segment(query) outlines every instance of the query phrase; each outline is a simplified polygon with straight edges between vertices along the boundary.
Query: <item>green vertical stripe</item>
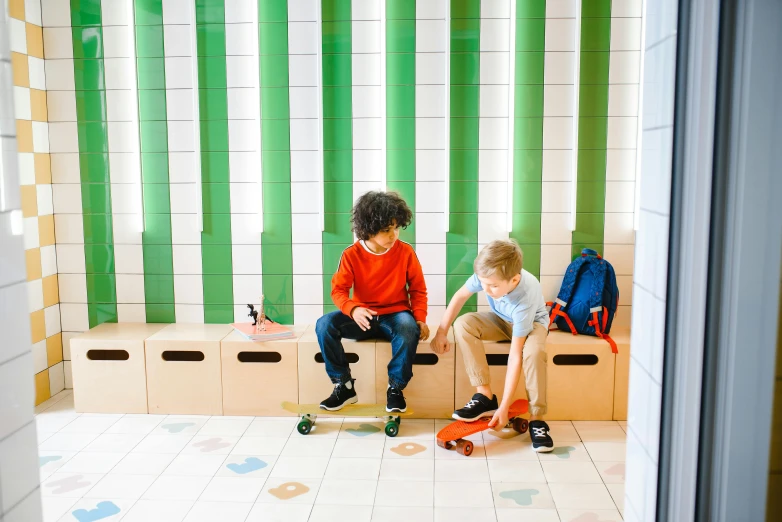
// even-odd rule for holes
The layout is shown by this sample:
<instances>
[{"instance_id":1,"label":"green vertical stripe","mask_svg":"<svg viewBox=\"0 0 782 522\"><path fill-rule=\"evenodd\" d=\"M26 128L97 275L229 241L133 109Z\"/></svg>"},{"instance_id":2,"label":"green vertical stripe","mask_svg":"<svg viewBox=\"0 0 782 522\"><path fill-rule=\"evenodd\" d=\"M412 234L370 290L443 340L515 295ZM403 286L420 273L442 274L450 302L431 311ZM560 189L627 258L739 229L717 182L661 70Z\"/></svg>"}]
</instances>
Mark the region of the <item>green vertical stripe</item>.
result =
<instances>
[{"instance_id":1,"label":"green vertical stripe","mask_svg":"<svg viewBox=\"0 0 782 522\"><path fill-rule=\"evenodd\" d=\"M151 323L176 323L174 299L173 264L167 138L167 118L164 68L147 66L164 60L162 2L153 0L135 0L135 21L137 68L139 79L144 73L146 82L138 88L138 101L145 228L142 237L143 250L146 322Z\"/></svg>"},{"instance_id":2,"label":"green vertical stripe","mask_svg":"<svg viewBox=\"0 0 782 522\"><path fill-rule=\"evenodd\" d=\"M449 231L446 236L447 260L446 290L448 301L472 273L472 264L478 252L478 191L480 59L480 0L451 0L450 55L450 77L449 81L450 97L450 171L449 175L450 199ZM461 312L477 311L477 300L473 295Z\"/></svg>"},{"instance_id":3,"label":"green vertical stripe","mask_svg":"<svg viewBox=\"0 0 782 522\"><path fill-rule=\"evenodd\" d=\"M582 248L593 248L602 254L604 239L605 189L606 171L608 92L608 78L610 50L611 10L611 0L594 0L582 6L578 130L578 151L577 164L578 174L576 208L576 228L573 233L572 254L574 258L580 254Z\"/></svg>"},{"instance_id":4,"label":"green vertical stripe","mask_svg":"<svg viewBox=\"0 0 782 522\"><path fill-rule=\"evenodd\" d=\"M103 51L103 33L100 0L71 0L71 16L75 89L84 235L84 246L89 324L90 328L105 322L117 322L117 303L110 175L108 152L108 132Z\"/></svg>"},{"instance_id":5,"label":"green vertical stripe","mask_svg":"<svg viewBox=\"0 0 782 522\"><path fill-rule=\"evenodd\" d=\"M263 255L262 260L263 286L267 313L277 321L286 324L294 324L291 201L291 183L288 52L288 17L287 0L272 1L258 0L261 80L262 148L264 205L264 230L262 236Z\"/></svg>"},{"instance_id":6,"label":"green vertical stripe","mask_svg":"<svg viewBox=\"0 0 782 522\"><path fill-rule=\"evenodd\" d=\"M331 279L338 266L342 251L354 241L349 220L352 207L352 154L353 150L352 129L352 41L351 0L322 0L322 33L323 131L325 228L322 237L324 312L336 310L331 300Z\"/></svg>"},{"instance_id":7,"label":"green vertical stripe","mask_svg":"<svg viewBox=\"0 0 782 522\"><path fill-rule=\"evenodd\" d=\"M513 165L513 209L511 237L519 243L524 253L524 268L538 278L540 274L541 240L542 177L544 78L545 24L546 0L516 0L514 106Z\"/></svg>"},{"instance_id":8,"label":"green vertical stripe","mask_svg":"<svg viewBox=\"0 0 782 522\"><path fill-rule=\"evenodd\" d=\"M199 97L203 220L203 230L201 238L204 303L204 319L206 323L230 323L234 320L229 171L226 68L225 47L225 0L195 0L196 4Z\"/></svg>"},{"instance_id":9,"label":"green vertical stripe","mask_svg":"<svg viewBox=\"0 0 782 522\"><path fill-rule=\"evenodd\" d=\"M386 151L387 189L399 192L415 213L416 147L416 125L415 121L416 109L415 85L416 49L416 8L414 0L399 0L386 3L386 127ZM415 244L415 220L409 227L400 234L402 240Z\"/></svg>"}]
</instances>

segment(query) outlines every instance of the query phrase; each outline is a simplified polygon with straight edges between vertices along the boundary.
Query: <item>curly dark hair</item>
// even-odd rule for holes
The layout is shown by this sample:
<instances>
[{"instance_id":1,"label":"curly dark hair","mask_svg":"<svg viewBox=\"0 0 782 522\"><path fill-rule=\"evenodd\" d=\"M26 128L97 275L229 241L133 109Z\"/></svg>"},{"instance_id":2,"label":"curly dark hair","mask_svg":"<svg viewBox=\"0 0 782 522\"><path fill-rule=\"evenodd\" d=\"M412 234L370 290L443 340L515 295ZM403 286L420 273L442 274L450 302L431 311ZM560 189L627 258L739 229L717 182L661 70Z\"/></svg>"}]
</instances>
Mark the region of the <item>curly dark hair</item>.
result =
<instances>
[{"instance_id":1,"label":"curly dark hair","mask_svg":"<svg viewBox=\"0 0 782 522\"><path fill-rule=\"evenodd\" d=\"M395 221L397 226L405 229L412 221L412 212L402 197L397 192L390 192L370 191L361 196L356 202L352 210L351 216L352 230L360 240L366 240L388 227Z\"/></svg>"}]
</instances>

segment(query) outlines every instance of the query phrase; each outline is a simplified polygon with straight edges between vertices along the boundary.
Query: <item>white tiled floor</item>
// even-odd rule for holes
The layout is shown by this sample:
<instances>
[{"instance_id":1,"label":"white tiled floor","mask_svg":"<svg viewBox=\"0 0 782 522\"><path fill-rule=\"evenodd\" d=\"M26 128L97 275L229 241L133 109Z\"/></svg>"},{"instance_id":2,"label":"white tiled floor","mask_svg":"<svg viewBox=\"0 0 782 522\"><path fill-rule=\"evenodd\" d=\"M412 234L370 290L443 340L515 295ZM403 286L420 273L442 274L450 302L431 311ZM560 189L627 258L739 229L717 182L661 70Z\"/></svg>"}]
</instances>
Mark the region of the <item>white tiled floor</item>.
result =
<instances>
[{"instance_id":1,"label":"white tiled floor","mask_svg":"<svg viewBox=\"0 0 782 522\"><path fill-rule=\"evenodd\" d=\"M549 422L557 448L550 454L534 453L528 435L520 436L511 430L499 433L486 432L473 436L474 454L468 458L435 446L434 435L448 420L403 420L398 438L386 438L379 423L360 419L320 418L311 434L305 437L295 431L295 418L270 418L75 414L72 393L68 389L36 408L45 522L88 520L135 522L209 522L328 521L483 522L609 522L622 520L625 472L625 422ZM361 424L379 427L377 431Z\"/></svg>"}]
</instances>

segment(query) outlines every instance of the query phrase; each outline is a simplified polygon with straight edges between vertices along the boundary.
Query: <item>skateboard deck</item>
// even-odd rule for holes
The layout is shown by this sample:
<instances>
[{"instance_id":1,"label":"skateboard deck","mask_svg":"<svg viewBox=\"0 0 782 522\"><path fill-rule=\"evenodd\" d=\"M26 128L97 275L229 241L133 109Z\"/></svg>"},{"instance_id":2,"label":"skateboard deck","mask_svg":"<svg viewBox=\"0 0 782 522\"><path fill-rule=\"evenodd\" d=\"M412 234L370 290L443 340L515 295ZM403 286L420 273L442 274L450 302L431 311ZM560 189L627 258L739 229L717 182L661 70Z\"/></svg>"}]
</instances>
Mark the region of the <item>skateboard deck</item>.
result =
<instances>
[{"instance_id":1,"label":"skateboard deck","mask_svg":"<svg viewBox=\"0 0 782 522\"><path fill-rule=\"evenodd\" d=\"M384 405L376 404L350 404L337 411L332 411L321 409L318 404L299 404L285 401L281 404L282 408L289 412L302 416L296 428L303 435L309 434L316 421L318 415L324 415L358 417L375 417L383 419L385 423L385 434L394 438L398 433L401 417L413 415L413 411L409 409L405 412L387 412Z\"/></svg>"},{"instance_id":2,"label":"skateboard deck","mask_svg":"<svg viewBox=\"0 0 782 522\"><path fill-rule=\"evenodd\" d=\"M459 421L455 421L445 427L437 433L436 438L438 446L447 449L454 449L459 453L469 457L473 450L473 443L463 438L490 428L488 425L493 416L484 417L472 422ZM510 407L508 416L509 420L508 425L521 434L526 433L528 429L528 421L520 416L528 411L528 400L520 399L514 402Z\"/></svg>"}]
</instances>

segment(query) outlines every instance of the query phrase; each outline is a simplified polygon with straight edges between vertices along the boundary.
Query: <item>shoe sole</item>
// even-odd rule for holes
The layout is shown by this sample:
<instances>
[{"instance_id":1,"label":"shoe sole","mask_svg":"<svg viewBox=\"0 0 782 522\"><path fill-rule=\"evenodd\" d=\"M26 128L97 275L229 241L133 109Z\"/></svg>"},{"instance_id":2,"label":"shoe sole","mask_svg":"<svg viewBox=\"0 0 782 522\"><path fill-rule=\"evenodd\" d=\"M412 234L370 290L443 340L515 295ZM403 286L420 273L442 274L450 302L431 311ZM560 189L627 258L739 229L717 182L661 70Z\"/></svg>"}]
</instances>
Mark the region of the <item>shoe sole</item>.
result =
<instances>
[{"instance_id":1,"label":"shoe sole","mask_svg":"<svg viewBox=\"0 0 782 522\"><path fill-rule=\"evenodd\" d=\"M534 447L533 445L533 450L538 453L547 453L553 451L554 447L552 446L544 446Z\"/></svg>"},{"instance_id":2,"label":"shoe sole","mask_svg":"<svg viewBox=\"0 0 782 522\"><path fill-rule=\"evenodd\" d=\"M491 410L480 414L482 415L472 418L464 418L455 413L451 415L453 419L469 423L474 422L486 417L490 417L495 414L497 410Z\"/></svg>"},{"instance_id":3,"label":"shoe sole","mask_svg":"<svg viewBox=\"0 0 782 522\"><path fill-rule=\"evenodd\" d=\"M391 413L395 412L402 413L406 412L407 410L406 406L404 409L394 408L389 409L387 406L385 409L386 412Z\"/></svg>"},{"instance_id":4,"label":"shoe sole","mask_svg":"<svg viewBox=\"0 0 782 522\"><path fill-rule=\"evenodd\" d=\"M354 404L358 402L358 400L357 396L355 396L348 399L340 405L336 407L330 408L323 405L320 405L320 409L328 411L338 411L342 409L345 405Z\"/></svg>"}]
</instances>

